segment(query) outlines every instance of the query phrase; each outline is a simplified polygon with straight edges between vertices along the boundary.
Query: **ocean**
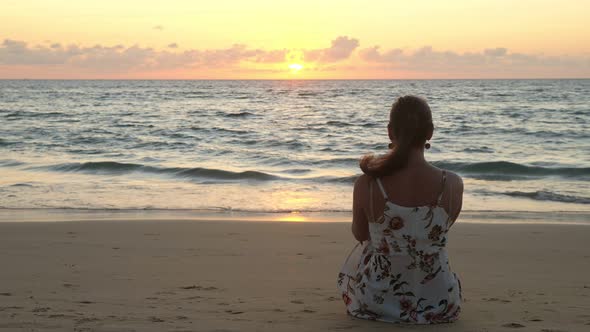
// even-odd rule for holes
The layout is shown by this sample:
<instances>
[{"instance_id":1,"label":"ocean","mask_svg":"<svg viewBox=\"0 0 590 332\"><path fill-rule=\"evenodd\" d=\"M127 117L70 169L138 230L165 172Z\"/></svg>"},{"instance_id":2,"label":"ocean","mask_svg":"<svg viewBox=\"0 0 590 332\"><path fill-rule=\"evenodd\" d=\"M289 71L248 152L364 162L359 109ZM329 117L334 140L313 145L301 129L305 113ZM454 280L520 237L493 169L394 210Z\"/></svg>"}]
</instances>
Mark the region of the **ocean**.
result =
<instances>
[{"instance_id":1,"label":"ocean","mask_svg":"<svg viewBox=\"0 0 590 332\"><path fill-rule=\"evenodd\" d=\"M464 211L590 211L590 80L336 80L234 81L22 80L1 80L0 85L0 209L57 209L122 210L133 209L265 212L320 212L351 211L353 181L360 173L358 160L364 153L386 153L388 141L386 128L390 106L398 95L414 94L426 97L433 111L435 133L425 157L437 166L461 174L465 185Z\"/></svg>"}]
</instances>

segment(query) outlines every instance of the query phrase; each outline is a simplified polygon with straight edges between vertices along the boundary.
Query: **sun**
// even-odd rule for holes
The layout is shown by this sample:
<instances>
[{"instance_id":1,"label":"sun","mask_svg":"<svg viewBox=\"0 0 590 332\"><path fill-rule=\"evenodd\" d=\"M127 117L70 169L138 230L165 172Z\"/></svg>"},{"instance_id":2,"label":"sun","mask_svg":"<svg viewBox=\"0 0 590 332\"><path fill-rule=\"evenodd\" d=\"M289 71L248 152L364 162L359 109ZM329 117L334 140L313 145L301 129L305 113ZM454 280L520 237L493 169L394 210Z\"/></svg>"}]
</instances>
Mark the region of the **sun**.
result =
<instances>
[{"instance_id":1,"label":"sun","mask_svg":"<svg viewBox=\"0 0 590 332\"><path fill-rule=\"evenodd\" d=\"M303 65L297 63L293 63L288 66L292 73L296 73L303 69Z\"/></svg>"}]
</instances>

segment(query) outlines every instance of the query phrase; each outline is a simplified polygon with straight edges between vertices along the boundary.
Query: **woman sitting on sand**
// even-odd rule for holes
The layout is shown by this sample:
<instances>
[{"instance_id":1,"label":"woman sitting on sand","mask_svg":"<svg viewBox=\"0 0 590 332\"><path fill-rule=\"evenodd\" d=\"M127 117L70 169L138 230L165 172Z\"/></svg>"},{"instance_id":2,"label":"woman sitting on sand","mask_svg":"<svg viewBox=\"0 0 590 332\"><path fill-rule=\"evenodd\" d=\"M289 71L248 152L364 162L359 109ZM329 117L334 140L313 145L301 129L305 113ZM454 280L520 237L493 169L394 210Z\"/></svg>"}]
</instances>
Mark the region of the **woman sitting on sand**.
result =
<instances>
[{"instance_id":1,"label":"woman sitting on sand","mask_svg":"<svg viewBox=\"0 0 590 332\"><path fill-rule=\"evenodd\" d=\"M364 174L356 182L354 187L352 232L359 243L348 258L338 278L338 284L349 314L358 318L400 323L428 324L452 322L459 317L461 301L461 290L459 278L451 270L446 249L448 231L460 213L462 204L463 184L461 178L454 173L436 168L424 159L424 148L430 148L429 141L433 134L432 116L429 106L423 99L413 96L405 96L397 99L391 110L388 131L393 149L384 156L365 156L359 164Z\"/></svg>"}]
</instances>

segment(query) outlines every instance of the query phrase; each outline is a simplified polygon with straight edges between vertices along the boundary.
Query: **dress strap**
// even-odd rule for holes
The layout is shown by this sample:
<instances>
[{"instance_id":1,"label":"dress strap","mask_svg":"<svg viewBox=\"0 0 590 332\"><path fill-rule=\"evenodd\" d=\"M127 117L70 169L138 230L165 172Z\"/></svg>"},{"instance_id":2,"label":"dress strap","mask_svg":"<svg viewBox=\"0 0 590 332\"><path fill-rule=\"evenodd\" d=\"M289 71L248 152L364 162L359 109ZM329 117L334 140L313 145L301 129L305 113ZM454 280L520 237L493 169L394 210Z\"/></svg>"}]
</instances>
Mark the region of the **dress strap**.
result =
<instances>
[{"instance_id":1,"label":"dress strap","mask_svg":"<svg viewBox=\"0 0 590 332\"><path fill-rule=\"evenodd\" d=\"M446 171L444 170L442 170L442 176L441 187L441 191L438 197L437 201L437 205L440 205L442 200L443 195L445 190L446 178Z\"/></svg>"},{"instance_id":2,"label":"dress strap","mask_svg":"<svg viewBox=\"0 0 590 332\"><path fill-rule=\"evenodd\" d=\"M369 181L369 216L368 221L370 222L374 222L375 220L373 205L373 185L372 187L373 182L371 181Z\"/></svg>"},{"instance_id":3,"label":"dress strap","mask_svg":"<svg viewBox=\"0 0 590 332\"><path fill-rule=\"evenodd\" d=\"M376 181L385 200L387 200L389 199L387 194L382 184L382 183L378 177L376 180Z\"/></svg>"}]
</instances>

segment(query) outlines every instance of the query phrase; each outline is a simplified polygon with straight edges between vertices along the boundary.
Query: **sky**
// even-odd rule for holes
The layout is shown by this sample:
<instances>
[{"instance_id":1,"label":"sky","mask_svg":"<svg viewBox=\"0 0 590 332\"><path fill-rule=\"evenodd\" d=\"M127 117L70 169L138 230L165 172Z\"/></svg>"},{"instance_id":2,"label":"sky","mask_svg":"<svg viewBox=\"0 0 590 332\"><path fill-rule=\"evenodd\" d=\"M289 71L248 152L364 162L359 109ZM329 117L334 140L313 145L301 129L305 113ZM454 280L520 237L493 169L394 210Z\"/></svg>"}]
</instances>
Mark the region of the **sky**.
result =
<instances>
[{"instance_id":1,"label":"sky","mask_svg":"<svg viewBox=\"0 0 590 332\"><path fill-rule=\"evenodd\" d=\"M169 0L165 1L135 0L26 0L0 0L0 78L11 79L31 78L58 79L434 79L457 78L590 78L590 24L587 19L590 8L590 0L445 0L367 0L363 1L301 0L241 0Z\"/></svg>"}]
</instances>

